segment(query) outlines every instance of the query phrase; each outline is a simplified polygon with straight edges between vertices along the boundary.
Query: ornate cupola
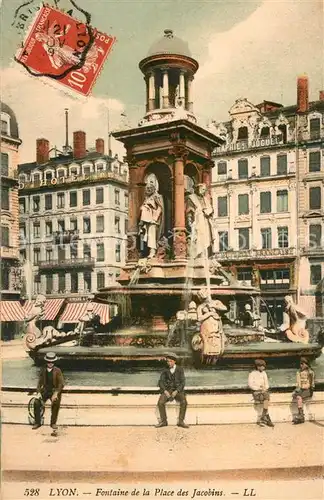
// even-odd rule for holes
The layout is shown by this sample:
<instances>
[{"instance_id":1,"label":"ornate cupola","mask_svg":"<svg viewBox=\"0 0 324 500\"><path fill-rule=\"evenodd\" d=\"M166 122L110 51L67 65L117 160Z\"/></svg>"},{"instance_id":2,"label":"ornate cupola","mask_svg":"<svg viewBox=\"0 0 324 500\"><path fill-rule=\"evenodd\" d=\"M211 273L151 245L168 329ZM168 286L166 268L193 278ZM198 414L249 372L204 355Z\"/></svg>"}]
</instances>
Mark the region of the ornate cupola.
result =
<instances>
[{"instance_id":1,"label":"ornate cupola","mask_svg":"<svg viewBox=\"0 0 324 500\"><path fill-rule=\"evenodd\" d=\"M146 84L146 114L140 124L143 125L147 122L180 118L186 118L191 121L196 122L193 112L192 83L196 72L199 66L197 61L193 59L187 43L174 35L172 30L168 29L164 31L164 36L155 42L151 47L146 58L140 61L139 67L143 74Z\"/></svg>"}]
</instances>

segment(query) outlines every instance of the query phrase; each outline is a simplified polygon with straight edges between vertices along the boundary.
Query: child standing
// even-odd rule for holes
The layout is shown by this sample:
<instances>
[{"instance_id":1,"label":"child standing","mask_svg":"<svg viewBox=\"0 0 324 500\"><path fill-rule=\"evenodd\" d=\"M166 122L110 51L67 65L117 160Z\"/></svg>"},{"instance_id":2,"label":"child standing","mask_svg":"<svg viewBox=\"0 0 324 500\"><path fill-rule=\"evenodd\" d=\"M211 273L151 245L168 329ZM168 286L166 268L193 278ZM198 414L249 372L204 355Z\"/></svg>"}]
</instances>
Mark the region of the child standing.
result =
<instances>
[{"instance_id":1,"label":"child standing","mask_svg":"<svg viewBox=\"0 0 324 500\"><path fill-rule=\"evenodd\" d=\"M301 424L305 422L305 418L303 410L303 402L308 399L312 397L315 385L315 379L313 370L309 367L309 361L305 358L302 357L300 360L300 368L297 372L296 379L296 388L293 393L293 401L297 402L298 414L294 416L293 420L293 424Z\"/></svg>"},{"instance_id":2,"label":"child standing","mask_svg":"<svg viewBox=\"0 0 324 500\"><path fill-rule=\"evenodd\" d=\"M249 388L252 390L254 401L263 405L263 411L259 422L260 426L264 426L275 427L271 420L269 414L268 410L270 397L269 390L269 384L267 375L265 370L266 366L266 362L262 359L255 359L255 370L249 373L248 384Z\"/></svg>"}]
</instances>

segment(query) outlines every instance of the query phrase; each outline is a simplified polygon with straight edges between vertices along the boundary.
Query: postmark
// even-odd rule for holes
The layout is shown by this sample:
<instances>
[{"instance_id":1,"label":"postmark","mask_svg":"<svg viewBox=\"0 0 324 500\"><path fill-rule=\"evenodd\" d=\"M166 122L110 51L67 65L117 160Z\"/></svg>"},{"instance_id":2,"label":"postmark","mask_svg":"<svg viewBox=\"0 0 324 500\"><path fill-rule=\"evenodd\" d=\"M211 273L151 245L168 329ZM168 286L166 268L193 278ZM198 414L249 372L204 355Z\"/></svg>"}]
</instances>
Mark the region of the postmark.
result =
<instances>
[{"instance_id":1,"label":"postmark","mask_svg":"<svg viewBox=\"0 0 324 500\"><path fill-rule=\"evenodd\" d=\"M115 41L115 37L101 33L90 25L90 18L86 18L86 22L80 22L68 14L48 5L44 5L40 9L21 47L16 53L15 61L22 65L32 76L50 78L83 95L88 96Z\"/></svg>"}]
</instances>

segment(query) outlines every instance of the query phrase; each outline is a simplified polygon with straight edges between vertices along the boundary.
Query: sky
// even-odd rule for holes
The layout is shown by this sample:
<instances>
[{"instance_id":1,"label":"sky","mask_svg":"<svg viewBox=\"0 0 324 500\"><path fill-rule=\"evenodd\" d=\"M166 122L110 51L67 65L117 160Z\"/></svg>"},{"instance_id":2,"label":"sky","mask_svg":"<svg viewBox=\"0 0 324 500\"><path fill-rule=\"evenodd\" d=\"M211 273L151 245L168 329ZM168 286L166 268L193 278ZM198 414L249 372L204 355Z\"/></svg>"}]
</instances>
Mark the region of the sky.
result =
<instances>
[{"instance_id":1,"label":"sky","mask_svg":"<svg viewBox=\"0 0 324 500\"><path fill-rule=\"evenodd\" d=\"M109 107L111 129L121 128L121 113L126 112L130 125L136 125L145 113L145 84L138 66L139 61L145 57L152 43L163 35L164 29L173 29L175 35L187 41L194 58L198 60L200 66L194 81L194 110L202 125L211 119L222 121L228 119L228 110L237 98L244 97L256 104L264 100L276 101L288 105L296 103L296 76L306 73L310 81L310 100L317 100L319 91L324 89L324 71L323 0L102 0L75 0L79 6L91 13L91 24L101 31L116 36L117 40L93 89L91 97L84 99L53 88L47 78L36 79L28 75L25 70L12 60L22 37L12 24L15 11L24 0L3 0L1 8L1 30L2 36L0 82L2 100L12 107L18 119L20 136L23 142L20 148L20 162L35 161L35 142L37 137L45 137L50 140L51 146L61 147L64 142L64 108L69 108L70 131L70 143L73 130L85 130L87 134L87 146L92 147L97 137L107 138L107 107ZM113 139L113 151L122 156L123 148ZM69 0L57 0L61 8L73 8ZM72 14L80 19L80 14L74 9Z\"/></svg>"}]
</instances>

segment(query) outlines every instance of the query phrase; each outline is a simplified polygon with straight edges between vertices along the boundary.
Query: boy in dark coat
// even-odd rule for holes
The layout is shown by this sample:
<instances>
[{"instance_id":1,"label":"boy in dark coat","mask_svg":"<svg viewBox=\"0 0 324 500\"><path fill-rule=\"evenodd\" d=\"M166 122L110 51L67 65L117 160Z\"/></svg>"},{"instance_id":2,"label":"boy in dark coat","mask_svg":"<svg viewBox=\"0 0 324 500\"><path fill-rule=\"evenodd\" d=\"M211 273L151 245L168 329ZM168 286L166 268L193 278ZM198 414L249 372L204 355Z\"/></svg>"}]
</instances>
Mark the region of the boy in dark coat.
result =
<instances>
[{"instance_id":1,"label":"boy in dark coat","mask_svg":"<svg viewBox=\"0 0 324 500\"><path fill-rule=\"evenodd\" d=\"M305 422L305 419L303 409L303 401L310 399L313 395L315 384L315 379L313 370L309 367L309 362L306 358L302 357L300 360L300 370L297 371L296 378L296 388L293 394L293 400L297 402L298 413L293 419L293 424L301 424Z\"/></svg>"},{"instance_id":2,"label":"boy in dark coat","mask_svg":"<svg viewBox=\"0 0 324 500\"><path fill-rule=\"evenodd\" d=\"M160 423L155 427L164 427L168 425L166 411L166 403L169 401L173 401L174 399L180 403L180 411L179 415L178 426L187 429L189 426L184 423L187 405L186 395L184 391L185 381L185 377L183 368L177 365L177 355L170 354L166 358L168 366L161 374L158 385L159 385L161 394L158 403L158 407L160 415Z\"/></svg>"},{"instance_id":3,"label":"boy in dark coat","mask_svg":"<svg viewBox=\"0 0 324 500\"><path fill-rule=\"evenodd\" d=\"M45 356L46 367L41 368L37 390L41 397L37 399L34 404L35 423L32 429L38 429L41 425L41 412L42 402L45 403L49 398L51 401L51 419L50 424L52 429L56 430L58 425L56 425L61 399L61 395L64 385L64 380L63 375L60 369L53 365L58 358L54 352L48 352Z\"/></svg>"}]
</instances>

